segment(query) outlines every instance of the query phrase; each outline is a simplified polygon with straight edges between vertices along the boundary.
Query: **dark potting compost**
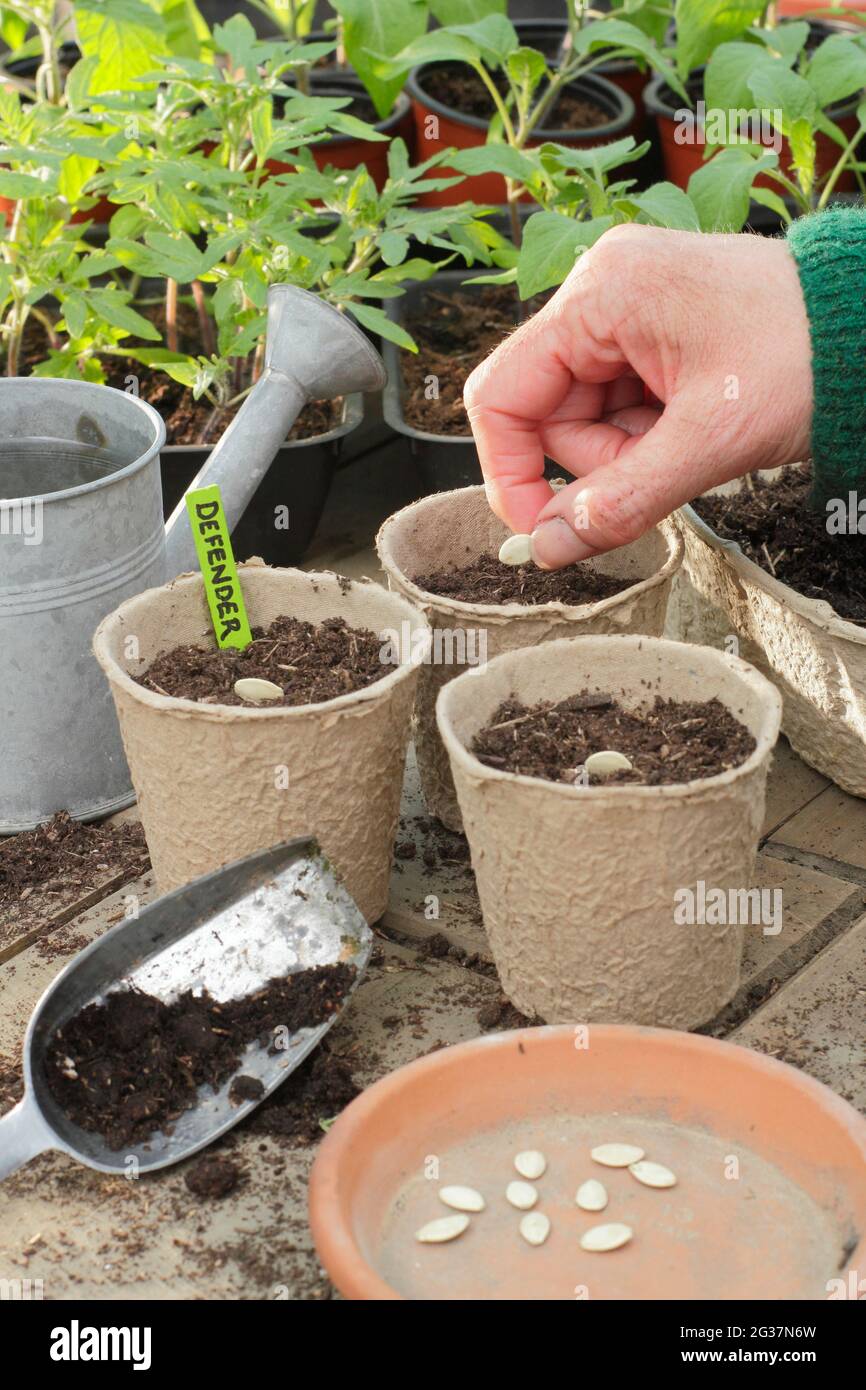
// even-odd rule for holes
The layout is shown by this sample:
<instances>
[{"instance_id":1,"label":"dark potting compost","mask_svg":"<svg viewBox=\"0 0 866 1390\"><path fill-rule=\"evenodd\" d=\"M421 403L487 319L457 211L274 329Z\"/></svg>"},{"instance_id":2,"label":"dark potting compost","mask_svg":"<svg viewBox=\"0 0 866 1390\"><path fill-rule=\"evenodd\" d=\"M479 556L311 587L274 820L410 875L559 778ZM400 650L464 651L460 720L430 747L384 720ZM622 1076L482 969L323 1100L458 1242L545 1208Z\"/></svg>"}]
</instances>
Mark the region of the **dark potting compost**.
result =
<instances>
[{"instance_id":1,"label":"dark potting compost","mask_svg":"<svg viewBox=\"0 0 866 1390\"><path fill-rule=\"evenodd\" d=\"M84 1007L57 1031L46 1050L46 1080L56 1100L68 1117L84 1129L101 1134L112 1150L144 1141L158 1130L166 1130L178 1116L196 1104L198 1088L207 1085L216 1091L237 1069L246 1046L274 1047L277 1029L290 1033L325 1022L340 1006L354 979L355 968L343 962L313 968L270 981L260 990L241 998L218 1003L206 992L197 995L188 990L169 1004L138 990L113 991L101 1002Z\"/></svg>"},{"instance_id":2,"label":"dark potting compost","mask_svg":"<svg viewBox=\"0 0 866 1390\"><path fill-rule=\"evenodd\" d=\"M401 368L405 390L403 409L406 421L414 428L436 434L469 436L471 432L462 397L465 381L476 365L490 354L515 327L518 320L518 302L513 287L486 287L448 294L431 289L423 294L420 309L407 317L406 327L418 345L419 352L401 352ZM428 399L430 375L438 380L438 396Z\"/></svg>"},{"instance_id":3,"label":"dark potting compost","mask_svg":"<svg viewBox=\"0 0 866 1390\"><path fill-rule=\"evenodd\" d=\"M236 1164L229 1159L218 1155L206 1155L189 1168L183 1178L189 1191L201 1200L218 1199L225 1197L236 1188L240 1177L240 1172Z\"/></svg>"},{"instance_id":4,"label":"dark potting compost","mask_svg":"<svg viewBox=\"0 0 866 1390\"><path fill-rule=\"evenodd\" d=\"M807 467L788 468L778 479L768 481L756 476L732 496L704 496L691 503L697 513L722 538L736 541L748 558L805 597L828 602L842 618L866 626L866 547L863 536L854 532L834 534L828 529L831 514L810 509L811 470Z\"/></svg>"},{"instance_id":5,"label":"dark potting compost","mask_svg":"<svg viewBox=\"0 0 866 1390\"><path fill-rule=\"evenodd\" d=\"M318 625L281 615L266 628L253 627L253 642L242 651L181 645L159 655L147 670L135 679L143 686L162 695L189 699L201 703L251 707L232 690L236 680L253 677L268 680L284 689L283 699L269 702L268 708L323 702L364 688L384 677L388 668L382 663L382 640L369 630L350 628L342 617L328 618Z\"/></svg>"},{"instance_id":6,"label":"dark potting compost","mask_svg":"<svg viewBox=\"0 0 866 1390\"><path fill-rule=\"evenodd\" d=\"M613 694L583 692L554 703L541 703L529 708L514 698L502 703L491 720L475 737L470 750L488 767L557 782L576 782L587 758L594 752L617 750L629 759L633 766L604 776L588 775L589 785L629 784L654 786L710 777L742 764L757 747L749 730L716 698L703 702L681 702L659 698L645 710L625 710Z\"/></svg>"},{"instance_id":7,"label":"dark potting compost","mask_svg":"<svg viewBox=\"0 0 866 1390\"><path fill-rule=\"evenodd\" d=\"M538 605L555 601L578 606L612 596L630 587L636 581L601 574L586 565L578 564L555 571L542 570L533 564L517 566L507 564L491 553L485 553L466 566L453 569L444 569L413 578L414 584L427 592L469 603L495 604L516 603Z\"/></svg>"},{"instance_id":8,"label":"dark potting compost","mask_svg":"<svg viewBox=\"0 0 866 1390\"><path fill-rule=\"evenodd\" d=\"M424 70L423 89L434 100L455 111L488 122L496 113L496 107L491 94L481 77L466 64L445 62ZM574 87L565 87L544 117L543 130L585 130L610 123L611 116L603 107L585 97ZM508 81L502 72L493 72L491 76L501 96L507 96L509 91Z\"/></svg>"}]
</instances>

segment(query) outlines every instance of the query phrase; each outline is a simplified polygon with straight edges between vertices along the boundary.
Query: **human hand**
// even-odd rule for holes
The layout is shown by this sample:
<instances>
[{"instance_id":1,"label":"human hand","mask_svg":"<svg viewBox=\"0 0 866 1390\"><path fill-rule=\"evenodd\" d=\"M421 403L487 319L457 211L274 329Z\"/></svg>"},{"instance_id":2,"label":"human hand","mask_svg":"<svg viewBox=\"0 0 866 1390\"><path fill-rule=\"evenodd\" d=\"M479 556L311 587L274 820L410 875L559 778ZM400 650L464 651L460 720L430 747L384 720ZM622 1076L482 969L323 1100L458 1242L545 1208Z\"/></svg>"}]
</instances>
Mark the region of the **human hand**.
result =
<instances>
[{"instance_id":1,"label":"human hand","mask_svg":"<svg viewBox=\"0 0 866 1390\"><path fill-rule=\"evenodd\" d=\"M496 349L468 378L463 394L493 510L512 530L533 535L533 557L543 568L556 569L634 540L672 511L712 487L754 469L775 466L808 457L812 411L812 375L809 327L796 264L784 242L747 235L709 235L627 224L611 229L581 258L551 301ZM579 479L553 495L543 476L545 454Z\"/></svg>"}]
</instances>

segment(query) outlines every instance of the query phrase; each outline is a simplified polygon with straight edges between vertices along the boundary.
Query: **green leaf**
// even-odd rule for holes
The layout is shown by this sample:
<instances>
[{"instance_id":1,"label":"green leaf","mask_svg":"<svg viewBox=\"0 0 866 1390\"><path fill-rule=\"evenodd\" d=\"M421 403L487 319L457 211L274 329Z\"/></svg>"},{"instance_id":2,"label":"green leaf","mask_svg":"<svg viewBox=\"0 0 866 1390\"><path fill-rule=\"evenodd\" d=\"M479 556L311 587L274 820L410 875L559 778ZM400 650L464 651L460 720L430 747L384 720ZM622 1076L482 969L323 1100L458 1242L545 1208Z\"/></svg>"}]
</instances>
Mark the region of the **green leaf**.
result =
<instances>
[{"instance_id":1,"label":"green leaf","mask_svg":"<svg viewBox=\"0 0 866 1390\"><path fill-rule=\"evenodd\" d=\"M122 294L115 290L89 290L85 297L93 312L110 324L125 332L150 340L159 340L161 335L151 322L129 306Z\"/></svg>"},{"instance_id":2,"label":"green leaf","mask_svg":"<svg viewBox=\"0 0 866 1390\"><path fill-rule=\"evenodd\" d=\"M4 8L0 14L0 38L7 47L14 53L24 42L28 27L27 20L20 15Z\"/></svg>"},{"instance_id":3,"label":"green leaf","mask_svg":"<svg viewBox=\"0 0 866 1390\"><path fill-rule=\"evenodd\" d=\"M68 334L73 340L81 337L85 328L88 312L88 307L83 295L75 292L62 296L61 306Z\"/></svg>"},{"instance_id":4,"label":"green leaf","mask_svg":"<svg viewBox=\"0 0 866 1390\"><path fill-rule=\"evenodd\" d=\"M649 146L645 143L638 146L632 136L627 136L607 144L590 148L570 147L548 142L539 148L545 167L552 172L562 169L575 169L584 170L592 174L596 181L601 182L604 174L624 163L633 161L645 154Z\"/></svg>"},{"instance_id":5,"label":"green leaf","mask_svg":"<svg viewBox=\"0 0 866 1390\"><path fill-rule=\"evenodd\" d=\"M36 175L21 173L0 169L0 195L12 199L50 198L56 192L57 184L56 176L47 169L45 178Z\"/></svg>"},{"instance_id":6,"label":"green leaf","mask_svg":"<svg viewBox=\"0 0 866 1390\"><path fill-rule=\"evenodd\" d=\"M672 229L701 231L701 226L695 206L686 191L669 182L659 182L641 193L628 195L627 201L635 205L642 215L637 220Z\"/></svg>"},{"instance_id":7,"label":"green leaf","mask_svg":"<svg viewBox=\"0 0 866 1390\"><path fill-rule=\"evenodd\" d=\"M492 13L507 14L507 0L428 0L429 10L441 26L448 26L477 21Z\"/></svg>"},{"instance_id":8,"label":"green leaf","mask_svg":"<svg viewBox=\"0 0 866 1390\"><path fill-rule=\"evenodd\" d=\"M530 217L525 226L518 264L518 287L521 298L526 299L563 282L573 267L578 254L596 241L613 224L613 218L608 216L581 222L556 212L540 211Z\"/></svg>"},{"instance_id":9,"label":"green leaf","mask_svg":"<svg viewBox=\"0 0 866 1390\"><path fill-rule=\"evenodd\" d=\"M421 64L448 61L479 62L482 55L478 46L453 28L433 30L412 41L392 56L376 54L375 73L389 74L401 82L410 69Z\"/></svg>"},{"instance_id":10,"label":"green leaf","mask_svg":"<svg viewBox=\"0 0 866 1390\"><path fill-rule=\"evenodd\" d=\"M815 51L809 62L806 74L806 80L815 93L820 106L826 108L859 91L866 86L866 51L848 34L836 34L825 39Z\"/></svg>"},{"instance_id":11,"label":"green leaf","mask_svg":"<svg viewBox=\"0 0 866 1390\"><path fill-rule=\"evenodd\" d=\"M522 46L507 55L505 67L510 79L519 86L523 86L532 93L548 72L548 66L543 54L529 47Z\"/></svg>"},{"instance_id":12,"label":"green leaf","mask_svg":"<svg viewBox=\"0 0 866 1390\"><path fill-rule=\"evenodd\" d=\"M199 60L207 51L212 41L208 25L198 8L195 0L152 0L164 19L166 44L169 53Z\"/></svg>"},{"instance_id":13,"label":"green leaf","mask_svg":"<svg viewBox=\"0 0 866 1390\"><path fill-rule=\"evenodd\" d=\"M665 78L666 82L687 101L687 94L675 71L653 41L637 27L629 22L611 18L607 18L586 24L574 38L574 51L578 54L585 54L610 47L622 50L643 59Z\"/></svg>"},{"instance_id":14,"label":"green leaf","mask_svg":"<svg viewBox=\"0 0 866 1390\"><path fill-rule=\"evenodd\" d=\"M408 333L400 325L389 319L385 312L378 307L354 301L347 301L345 307L364 327L410 351L417 352L417 347Z\"/></svg>"},{"instance_id":15,"label":"green leaf","mask_svg":"<svg viewBox=\"0 0 866 1390\"><path fill-rule=\"evenodd\" d=\"M99 65L99 59L92 55L88 57L83 57L72 67L67 76L65 84L65 92L69 108L73 111L78 111L85 108L90 94L90 84Z\"/></svg>"},{"instance_id":16,"label":"green leaf","mask_svg":"<svg viewBox=\"0 0 866 1390\"><path fill-rule=\"evenodd\" d=\"M409 248L408 238L393 231L384 231L381 236L379 242L379 252L386 265L395 267L401 264L406 256Z\"/></svg>"},{"instance_id":17,"label":"green leaf","mask_svg":"<svg viewBox=\"0 0 866 1390\"><path fill-rule=\"evenodd\" d=\"M751 199L755 202L770 209L775 212L782 218L783 224L788 224L791 220L791 214L782 197L770 189L753 186L751 190Z\"/></svg>"},{"instance_id":18,"label":"green leaf","mask_svg":"<svg viewBox=\"0 0 866 1390\"><path fill-rule=\"evenodd\" d=\"M159 56L166 52L166 37L164 20L143 0L75 0L76 29L80 46L85 56L97 58L98 62L89 79L91 93L135 90L136 80L153 69Z\"/></svg>"},{"instance_id":19,"label":"green leaf","mask_svg":"<svg viewBox=\"0 0 866 1390\"><path fill-rule=\"evenodd\" d=\"M88 181L96 172L99 167L99 160L92 158L87 158L77 155L69 155L62 162L58 182L58 191L67 201L72 206L76 205L81 197Z\"/></svg>"},{"instance_id":20,"label":"green leaf","mask_svg":"<svg viewBox=\"0 0 866 1390\"><path fill-rule=\"evenodd\" d=\"M382 282L393 282L401 285L404 280L424 281L443 268L443 262L432 262L416 257L388 267L371 277L371 283Z\"/></svg>"},{"instance_id":21,"label":"green leaf","mask_svg":"<svg viewBox=\"0 0 866 1390\"><path fill-rule=\"evenodd\" d=\"M458 151L450 160L451 166L468 175L487 173L497 173L522 183L528 182L535 172L536 167L530 155L505 144L489 143L485 145Z\"/></svg>"},{"instance_id":22,"label":"green leaf","mask_svg":"<svg viewBox=\"0 0 866 1390\"><path fill-rule=\"evenodd\" d=\"M333 0L333 6L343 20L343 40L347 56L364 84L381 119L388 115L403 84L403 73L388 75L381 71L381 58L391 59L415 39L424 34L427 24L427 11L423 0L342 0Z\"/></svg>"},{"instance_id":23,"label":"green leaf","mask_svg":"<svg viewBox=\"0 0 866 1390\"><path fill-rule=\"evenodd\" d=\"M818 101L815 91L805 79L790 70L779 60L767 56L751 72L748 83L758 107L765 111L774 126L790 137L794 123L805 122L810 128L818 111Z\"/></svg>"},{"instance_id":24,"label":"green leaf","mask_svg":"<svg viewBox=\"0 0 866 1390\"><path fill-rule=\"evenodd\" d=\"M676 0L674 12L677 38L677 69L684 80L695 68L706 62L710 55L720 44L741 37L762 15L765 5L752 0Z\"/></svg>"},{"instance_id":25,"label":"green leaf","mask_svg":"<svg viewBox=\"0 0 866 1390\"><path fill-rule=\"evenodd\" d=\"M702 231L740 231L748 218L750 192L755 178L761 173L778 165L778 157L772 150L756 158L749 150L739 146L731 146L720 151L691 176L688 186L688 194L697 211Z\"/></svg>"},{"instance_id":26,"label":"green leaf","mask_svg":"<svg viewBox=\"0 0 866 1390\"><path fill-rule=\"evenodd\" d=\"M709 58L704 77L704 96L707 108L728 111L752 110L756 100L749 85L749 79L756 68L768 61L766 50L756 43L731 42L720 45Z\"/></svg>"},{"instance_id":27,"label":"green leaf","mask_svg":"<svg viewBox=\"0 0 866 1390\"><path fill-rule=\"evenodd\" d=\"M804 20L787 22L776 25L773 29L750 28L749 33L755 36L771 51L778 54L791 67L799 55L809 37L810 29L809 23Z\"/></svg>"}]
</instances>

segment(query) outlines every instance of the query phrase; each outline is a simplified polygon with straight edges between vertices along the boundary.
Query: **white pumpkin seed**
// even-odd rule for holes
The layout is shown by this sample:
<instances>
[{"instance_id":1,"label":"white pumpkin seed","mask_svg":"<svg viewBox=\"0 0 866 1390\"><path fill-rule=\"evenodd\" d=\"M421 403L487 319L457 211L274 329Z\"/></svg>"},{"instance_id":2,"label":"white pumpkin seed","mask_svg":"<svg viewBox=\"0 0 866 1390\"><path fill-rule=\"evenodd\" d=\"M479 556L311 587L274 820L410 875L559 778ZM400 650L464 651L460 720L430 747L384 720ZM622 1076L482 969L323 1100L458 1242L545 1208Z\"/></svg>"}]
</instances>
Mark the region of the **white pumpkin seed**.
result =
<instances>
[{"instance_id":1,"label":"white pumpkin seed","mask_svg":"<svg viewBox=\"0 0 866 1390\"><path fill-rule=\"evenodd\" d=\"M529 534L515 534L506 538L500 547L498 557L501 562L514 566L525 565L531 561L531 538Z\"/></svg>"},{"instance_id":2,"label":"white pumpkin seed","mask_svg":"<svg viewBox=\"0 0 866 1390\"><path fill-rule=\"evenodd\" d=\"M605 1252L617 1249L629 1242L633 1236L633 1229L623 1223L608 1223L589 1228L580 1239L581 1248L586 1251L595 1252Z\"/></svg>"},{"instance_id":3,"label":"white pumpkin seed","mask_svg":"<svg viewBox=\"0 0 866 1390\"><path fill-rule=\"evenodd\" d=\"M649 1160L641 1160L629 1165L629 1170L636 1179L644 1185L655 1188L669 1188L674 1186L677 1181L675 1174L665 1166Z\"/></svg>"},{"instance_id":4,"label":"white pumpkin seed","mask_svg":"<svg viewBox=\"0 0 866 1390\"><path fill-rule=\"evenodd\" d=\"M608 1205L608 1195L604 1185L597 1180L592 1179L584 1182L578 1190L576 1197L576 1203L582 1210L595 1212L603 1210Z\"/></svg>"},{"instance_id":5,"label":"white pumpkin seed","mask_svg":"<svg viewBox=\"0 0 866 1390\"><path fill-rule=\"evenodd\" d=\"M547 1239L550 1231L550 1221L544 1213L532 1211L524 1215L519 1224L519 1233L530 1245L539 1246Z\"/></svg>"},{"instance_id":6,"label":"white pumpkin seed","mask_svg":"<svg viewBox=\"0 0 866 1390\"><path fill-rule=\"evenodd\" d=\"M538 1199L537 1189L529 1183L524 1181L513 1181L508 1184L505 1195L508 1202L513 1206L521 1210L529 1210L535 1205Z\"/></svg>"},{"instance_id":7,"label":"white pumpkin seed","mask_svg":"<svg viewBox=\"0 0 866 1390\"><path fill-rule=\"evenodd\" d=\"M585 771L590 775L603 776L622 770L630 770L633 766L628 757L615 750L604 750L588 755L584 762Z\"/></svg>"},{"instance_id":8,"label":"white pumpkin seed","mask_svg":"<svg viewBox=\"0 0 866 1390\"><path fill-rule=\"evenodd\" d=\"M270 681L259 678L248 677L237 680L233 686L234 693L241 699L254 704L259 704L283 698L284 692L281 687Z\"/></svg>"},{"instance_id":9,"label":"white pumpkin seed","mask_svg":"<svg viewBox=\"0 0 866 1390\"><path fill-rule=\"evenodd\" d=\"M568 479L557 477L547 480L549 481L549 485L554 492L557 492L568 486Z\"/></svg>"},{"instance_id":10,"label":"white pumpkin seed","mask_svg":"<svg viewBox=\"0 0 866 1390\"><path fill-rule=\"evenodd\" d=\"M422 1243L443 1243L454 1239L461 1235L469 1226L470 1220L469 1216L464 1214L456 1214L430 1221L416 1232L416 1240Z\"/></svg>"},{"instance_id":11,"label":"white pumpkin seed","mask_svg":"<svg viewBox=\"0 0 866 1390\"><path fill-rule=\"evenodd\" d=\"M447 1206L462 1212L479 1212L485 1209L485 1200L480 1192L468 1186L453 1185L440 1188L438 1194L441 1201Z\"/></svg>"},{"instance_id":12,"label":"white pumpkin seed","mask_svg":"<svg viewBox=\"0 0 866 1390\"><path fill-rule=\"evenodd\" d=\"M521 1176L529 1180L536 1180L544 1174L547 1165L545 1155L539 1151L532 1150L519 1152L514 1159L514 1167Z\"/></svg>"},{"instance_id":13,"label":"white pumpkin seed","mask_svg":"<svg viewBox=\"0 0 866 1390\"><path fill-rule=\"evenodd\" d=\"M596 1147L591 1150L591 1156L593 1160L605 1166L617 1168L626 1168L645 1158L645 1151L636 1146L622 1143L608 1143Z\"/></svg>"}]
</instances>

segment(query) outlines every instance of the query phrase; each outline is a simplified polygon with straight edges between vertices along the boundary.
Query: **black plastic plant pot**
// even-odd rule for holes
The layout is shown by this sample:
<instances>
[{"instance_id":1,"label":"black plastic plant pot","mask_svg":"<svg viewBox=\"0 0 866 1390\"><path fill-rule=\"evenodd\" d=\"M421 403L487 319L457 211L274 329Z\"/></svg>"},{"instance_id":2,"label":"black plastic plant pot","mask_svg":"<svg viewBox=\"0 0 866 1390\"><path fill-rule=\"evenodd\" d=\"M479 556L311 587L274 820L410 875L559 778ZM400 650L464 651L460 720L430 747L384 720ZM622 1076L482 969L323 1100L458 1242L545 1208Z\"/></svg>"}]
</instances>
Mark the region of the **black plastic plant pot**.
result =
<instances>
[{"instance_id":1,"label":"black plastic plant pot","mask_svg":"<svg viewBox=\"0 0 866 1390\"><path fill-rule=\"evenodd\" d=\"M343 398L340 423L329 431L306 439L288 440L280 449L246 511L232 534L233 550L238 560L260 555L269 565L295 566L303 559L319 524L345 437L362 422L364 411L363 395L353 394ZM168 445L161 452L164 515L167 519L207 459L211 446L197 445Z\"/></svg>"},{"instance_id":2,"label":"black plastic plant pot","mask_svg":"<svg viewBox=\"0 0 866 1390\"><path fill-rule=\"evenodd\" d=\"M404 413L404 385L402 367L403 352L397 345L382 339L382 351L388 374L388 380L383 393L383 415L389 427L410 439L410 448L427 491L443 491L483 482L473 435L443 435L417 429L407 422ZM408 285L405 295L385 302L385 309L390 319L401 325L423 304L425 292L432 290L448 294L460 288L465 281L483 270L446 270L435 274L425 283Z\"/></svg>"}]
</instances>

